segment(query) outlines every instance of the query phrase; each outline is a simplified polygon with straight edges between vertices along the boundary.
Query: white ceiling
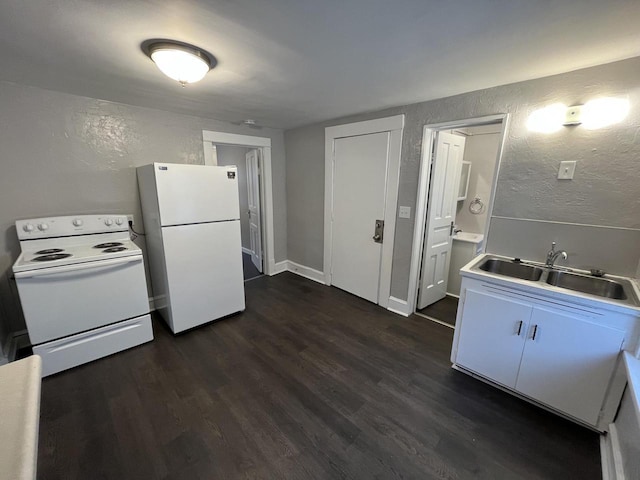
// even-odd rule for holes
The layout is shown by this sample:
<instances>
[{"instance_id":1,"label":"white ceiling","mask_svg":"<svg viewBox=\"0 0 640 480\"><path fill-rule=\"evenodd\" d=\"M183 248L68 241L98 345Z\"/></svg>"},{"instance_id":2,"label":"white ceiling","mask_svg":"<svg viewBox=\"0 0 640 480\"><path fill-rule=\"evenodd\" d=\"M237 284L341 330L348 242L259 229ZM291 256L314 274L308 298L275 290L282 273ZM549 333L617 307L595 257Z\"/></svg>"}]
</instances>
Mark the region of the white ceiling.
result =
<instances>
[{"instance_id":1,"label":"white ceiling","mask_svg":"<svg viewBox=\"0 0 640 480\"><path fill-rule=\"evenodd\" d=\"M344 115L448 96L487 87L545 76L640 55L640 0L631 0L339 0L2 0L0 7L0 79L102 99L231 121L251 118L266 126L288 128ZM220 64L199 83L183 88L162 75L140 49L140 44L148 38L170 38L198 45L216 55Z\"/></svg>"}]
</instances>

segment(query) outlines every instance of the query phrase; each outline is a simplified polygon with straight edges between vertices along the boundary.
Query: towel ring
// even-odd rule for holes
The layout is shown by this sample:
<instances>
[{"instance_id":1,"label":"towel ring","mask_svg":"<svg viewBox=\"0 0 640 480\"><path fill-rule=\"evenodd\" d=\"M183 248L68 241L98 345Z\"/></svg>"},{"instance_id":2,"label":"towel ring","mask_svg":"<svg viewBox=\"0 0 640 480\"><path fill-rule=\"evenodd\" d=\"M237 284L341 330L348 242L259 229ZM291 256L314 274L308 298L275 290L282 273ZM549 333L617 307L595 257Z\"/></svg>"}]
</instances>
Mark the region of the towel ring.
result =
<instances>
[{"instance_id":1,"label":"towel ring","mask_svg":"<svg viewBox=\"0 0 640 480\"><path fill-rule=\"evenodd\" d=\"M485 206L481 199L479 197L475 197L475 199L469 203L469 210L472 214L476 215L480 214L484 212Z\"/></svg>"}]
</instances>

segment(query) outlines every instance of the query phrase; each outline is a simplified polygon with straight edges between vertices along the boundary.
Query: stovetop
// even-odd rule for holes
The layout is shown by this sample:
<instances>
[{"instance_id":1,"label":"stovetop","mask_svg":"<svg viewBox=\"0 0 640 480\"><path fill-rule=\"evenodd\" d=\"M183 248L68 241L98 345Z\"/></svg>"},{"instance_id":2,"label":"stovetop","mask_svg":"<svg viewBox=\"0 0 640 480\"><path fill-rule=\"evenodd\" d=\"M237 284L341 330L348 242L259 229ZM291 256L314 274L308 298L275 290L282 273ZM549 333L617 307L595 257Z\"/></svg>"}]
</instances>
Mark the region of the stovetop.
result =
<instances>
[{"instance_id":1,"label":"stovetop","mask_svg":"<svg viewBox=\"0 0 640 480\"><path fill-rule=\"evenodd\" d=\"M18 272L46 268L52 268L80 263L91 262L129 256L142 255L141 249L130 240L128 231L119 226L114 232L111 225L104 224L106 216L63 217L56 217L46 220L50 229L40 230L35 237L24 227L30 223L41 225L45 220L41 219L15 222L17 227L22 226L23 234L19 234L22 252L13 266L13 271ZM62 236L50 237L44 237L44 231L54 232ZM79 217L82 221L80 227L73 224L74 220L77 224Z\"/></svg>"},{"instance_id":2,"label":"stovetop","mask_svg":"<svg viewBox=\"0 0 640 480\"><path fill-rule=\"evenodd\" d=\"M13 272L44 268L48 268L66 265L137 255L142 255L141 249L130 240L121 238L115 240L110 238L108 243L115 243L119 245L103 248L94 248L101 243L107 243L104 238L100 240L80 237L83 242L90 240L90 243L81 243L72 244L68 242L59 242L56 247L49 245L50 248L41 248L37 246L23 251L13 266ZM38 252L56 249L61 251L43 254ZM91 235L87 237L94 237L97 235Z\"/></svg>"}]
</instances>

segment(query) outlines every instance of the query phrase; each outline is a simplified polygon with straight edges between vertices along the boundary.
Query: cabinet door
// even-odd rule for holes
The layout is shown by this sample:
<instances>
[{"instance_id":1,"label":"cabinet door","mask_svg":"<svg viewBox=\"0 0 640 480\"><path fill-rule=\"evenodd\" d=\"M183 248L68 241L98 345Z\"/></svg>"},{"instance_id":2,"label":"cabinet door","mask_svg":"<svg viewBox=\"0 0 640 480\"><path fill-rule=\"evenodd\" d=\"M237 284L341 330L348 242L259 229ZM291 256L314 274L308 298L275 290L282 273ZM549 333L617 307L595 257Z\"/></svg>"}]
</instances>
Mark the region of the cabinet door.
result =
<instances>
[{"instance_id":1,"label":"cabinet door","mask_svg":"<svg viewBox=\"0 0 640 480\"><path fill-rule=\"evenodd\" d=\"M541 308L534 308L526 341L516 388L520 392L592 425L596 424L604 398L624 337L624 332L584 321L569 314Z\"/></svg>"},{"instance_id":2,"label":"cabinet door","mask_svg":"<svg viewBox=\"0 0 640 480\"><path fill-rule=\"evenodd\" d=\"M532 309L530 305L504 298L467 289L460 328L456 363L507 387L514 388L515 386L526 336L527 328Z\"/></svg>"}]
</instances>

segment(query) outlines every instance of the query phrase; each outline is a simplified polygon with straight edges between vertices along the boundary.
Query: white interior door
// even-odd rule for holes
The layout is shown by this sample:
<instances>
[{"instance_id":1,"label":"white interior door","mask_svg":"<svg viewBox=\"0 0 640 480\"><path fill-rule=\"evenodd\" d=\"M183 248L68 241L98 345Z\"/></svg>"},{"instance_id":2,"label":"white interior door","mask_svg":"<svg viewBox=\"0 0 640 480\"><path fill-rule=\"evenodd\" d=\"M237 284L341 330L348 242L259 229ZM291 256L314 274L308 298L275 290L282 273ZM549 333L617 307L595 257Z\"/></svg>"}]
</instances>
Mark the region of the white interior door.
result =
<instances>
[{"instance_id":1,"label":"white interior door","mask_svg":"<svg viewBox=\"0 0 640 480\"><path fill-rule=\"evenodd\" d=\"M385 219L385 192L389 153L390 131L334 139L333 174L333 186L331 283L339 288L378 304L382 246L373 239L376 221Z\"/></svg>"},{"instance_id":2,"label":"white interior door","mask_svg":"<svg viewBox=\"0 0 640 480\"><path fill-rule=\"evenodd\" d=\"M251 257L252 262L259 272L263 272L262 254L260 204L259 158L259 150L253 149L246 153L247 177L247 184L249 213L249 230Z\"/></svg>"},{"instance_id":3,"label":"white interior door","mask_svg":"<svg viewBox=\"0 0 640 480\"><path fill-rule=\"evenodd\" d=\"M418 300L418 309L424 308L446 296L452 239L452 225L455 221L460 172L465 143L465 137L444 132L438 132L432 168L432 177L428 207L427 221L423 253L422 270Z\"/></svg>"}]
</instances>

